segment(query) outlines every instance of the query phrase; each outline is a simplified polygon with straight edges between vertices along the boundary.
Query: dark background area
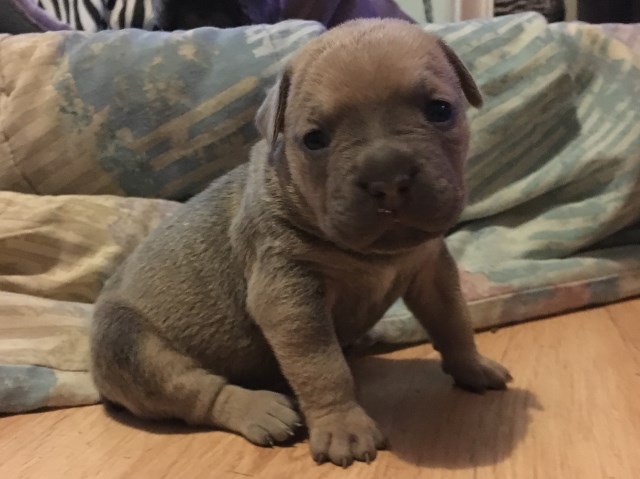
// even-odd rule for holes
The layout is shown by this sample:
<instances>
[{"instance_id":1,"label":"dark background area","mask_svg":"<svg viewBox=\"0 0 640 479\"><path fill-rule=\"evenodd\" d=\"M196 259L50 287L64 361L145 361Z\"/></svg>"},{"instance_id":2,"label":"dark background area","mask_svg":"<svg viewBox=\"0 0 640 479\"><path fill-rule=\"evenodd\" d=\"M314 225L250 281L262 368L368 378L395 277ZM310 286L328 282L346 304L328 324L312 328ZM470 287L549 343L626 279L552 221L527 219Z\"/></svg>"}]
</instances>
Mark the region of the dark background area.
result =
<instances>
[{"instance_id":1,"label":"dark background area","mask_svg":"<svg viewBox=\"0 0 640 479\"><path fill-rule=\"evenodd\" d=\"M584 21L592 23L629 23L640 22L640 0L580 0L578 3L578 19Z\"/></svg>"}]
</instances>

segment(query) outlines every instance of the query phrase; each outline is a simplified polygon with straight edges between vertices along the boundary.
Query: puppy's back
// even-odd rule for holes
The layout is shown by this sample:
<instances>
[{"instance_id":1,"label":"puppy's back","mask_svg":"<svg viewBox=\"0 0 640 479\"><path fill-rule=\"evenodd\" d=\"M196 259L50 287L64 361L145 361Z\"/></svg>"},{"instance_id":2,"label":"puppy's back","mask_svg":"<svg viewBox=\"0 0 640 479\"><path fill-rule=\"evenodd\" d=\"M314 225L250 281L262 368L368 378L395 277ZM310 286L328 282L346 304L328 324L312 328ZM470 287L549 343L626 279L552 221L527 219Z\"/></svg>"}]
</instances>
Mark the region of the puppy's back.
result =
<instances>
[{"instance_id":1,"label":"puppy's back","mask_svg":"<svg viewBox=\"0 0 640 479\"><path fill-rule=\"evenodd\" d=\"M203 338L214 335L232 320L241 321L244 316L245 296L244 266L230 242L229 230L233 217L238 210L246 180L246 166L243 165L213 183L205 190L180 207L173 215L155 229L143 243L137 247L107 283L96 305L95 323L108 322L108 318L100 317L100 308L105 302L121 304L133 308L167 339L176 342L196 358L211 348Z\"/></svg>"}]
</instances>

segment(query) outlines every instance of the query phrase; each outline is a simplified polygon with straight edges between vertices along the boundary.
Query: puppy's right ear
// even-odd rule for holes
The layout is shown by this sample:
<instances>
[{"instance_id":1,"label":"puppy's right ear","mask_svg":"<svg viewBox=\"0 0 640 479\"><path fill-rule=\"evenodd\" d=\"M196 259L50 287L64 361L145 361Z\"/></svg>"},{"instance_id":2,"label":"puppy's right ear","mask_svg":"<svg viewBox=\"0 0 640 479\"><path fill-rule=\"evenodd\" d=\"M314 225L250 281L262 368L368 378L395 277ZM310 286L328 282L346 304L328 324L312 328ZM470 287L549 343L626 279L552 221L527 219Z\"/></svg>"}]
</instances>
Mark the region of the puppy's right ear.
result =
<instances>
[{"instance_id":1,"label":"puppy's right ear","mask_svg":"<svg viewBox=\"0 0 640 479\"><path fill-rule=\"evenodd\" d=\"M259 108L256 115L256 125L262 137L267 140L270 144L274 144L279 134L284 131L285 113L290 84L290 74L288 70L285 70L274 86L269 91L265 99Z\"/></svg>"},{"instance_id":2,"label":"puppy's right ear","mask_svg":"<svg viewBox=\"0 0 640 479\"><path fill-rule=\"evenodd\" d=\"M483 105L483 97L473 77L465 65L455 52L442 39L438 39L438 43L452 67L453 67L460 82L461 87L467 99L472 106L479 108Z\"/></svg>"}]
</instances>

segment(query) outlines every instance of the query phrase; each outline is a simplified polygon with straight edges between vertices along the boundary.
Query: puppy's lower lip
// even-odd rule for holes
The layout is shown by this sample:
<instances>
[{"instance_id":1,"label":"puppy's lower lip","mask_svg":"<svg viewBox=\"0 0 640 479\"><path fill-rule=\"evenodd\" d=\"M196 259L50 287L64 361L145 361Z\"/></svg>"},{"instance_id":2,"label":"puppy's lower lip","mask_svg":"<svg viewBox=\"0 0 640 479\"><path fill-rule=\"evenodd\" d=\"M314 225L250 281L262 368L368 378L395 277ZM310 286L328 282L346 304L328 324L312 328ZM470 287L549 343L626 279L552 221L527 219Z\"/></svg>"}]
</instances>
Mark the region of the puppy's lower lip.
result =
<instances>
[{"instance_id":1,"label":"puppy's lower lip","mask_svg":"<svg viewBox=\"0 0 640 479\"><path fill-rule=\"evenodd\" d=\"M377 211L378 214L382 216L386 219L391 221L392 223L397 224L401 223L398 212L397 210L388 209L384 208L379 208Z\"/></svg>"}]
</instances>

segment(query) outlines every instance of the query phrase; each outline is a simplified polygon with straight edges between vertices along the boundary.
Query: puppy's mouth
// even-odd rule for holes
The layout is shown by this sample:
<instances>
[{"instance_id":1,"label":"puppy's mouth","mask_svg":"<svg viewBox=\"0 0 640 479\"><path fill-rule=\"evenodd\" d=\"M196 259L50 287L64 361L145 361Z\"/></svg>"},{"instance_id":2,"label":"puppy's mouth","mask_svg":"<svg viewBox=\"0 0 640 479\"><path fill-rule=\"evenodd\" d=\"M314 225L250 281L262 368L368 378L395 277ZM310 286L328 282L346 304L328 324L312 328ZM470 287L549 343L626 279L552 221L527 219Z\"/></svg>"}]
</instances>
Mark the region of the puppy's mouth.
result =
<instances>
[{"instance_id":1,"label":"puppy's mouth","mask_svg":"<svg viewBox=\"0 0 640 479\"><path fill-rule=\"evenodd\" d=\"M382 208L378 208L377 210L377 214L383 216L381 217L386 217L390 218L393 222L394 223L401 223L397 210L393 209Z\"/></svg>"},{"instance_id":2,"label":"puppy's mouth","mask_svg":"<svg viewBox=\"0 0 640 479\"><path fill-rule=\"evenodd\" d=\"M399 252L418 247L422 244L444 235L455 225L464 205L461 197L438 201L417 201L407 204L376 204L370 201L362 201L360 196L357 201L345 204L337 201L329 204L325 212L318 217L320 229L328 240L343 248L362 253L380 252L385 253Z\"/></svg>"},{"instance_id":3,"label":"puppy's mouth","mask_svg":"<svg viewBox=\"0 0 640 479\"><path fill-rule=\"evenodd\" d=\"M379 230L381 235L388 231L393 231L405 229L420 231L435 235L439 235L444 234L452 226L453 218L459 216L455 213L446 211L438 215L430 215L427 221L424 217L415 218L414 214L402 210L380 207L376 209L375 217L372 221L373 229Z\"/></svg>"},{"instance_id":4,"label":"puppy's mouth","mask_svg":"<svg viewBox=\"0 0 640 479\"><path fill-rule=\"evenodd\" d=\"M441 236L450 228L436 225L426 228L422 225L417 225L395 210L380 209L377 213L375 221L367 224L333 224L326 230L330 239L339 246L362 253L392 253L414 248L424 243Z\"/></svg>"},{"instance_id":5,"label":"puppy's mouth","mask_svg":"<svg viewBox=\"0 0 640 479\"><path fill-rule=\"evenodd\" d=\"M387 229L366 247L367 250L379 252L388 252L404 250L414 248L420 245L443 235L443 232L437 231L427 231L402 225L399 221L394 221L394 225L399 225L396 227Z\"/></svg>"}]
</instances>

